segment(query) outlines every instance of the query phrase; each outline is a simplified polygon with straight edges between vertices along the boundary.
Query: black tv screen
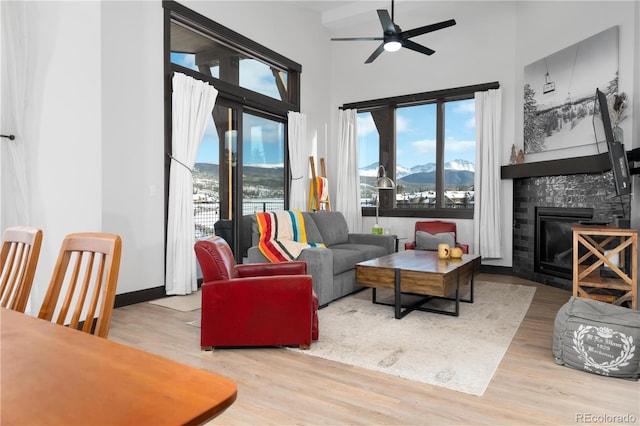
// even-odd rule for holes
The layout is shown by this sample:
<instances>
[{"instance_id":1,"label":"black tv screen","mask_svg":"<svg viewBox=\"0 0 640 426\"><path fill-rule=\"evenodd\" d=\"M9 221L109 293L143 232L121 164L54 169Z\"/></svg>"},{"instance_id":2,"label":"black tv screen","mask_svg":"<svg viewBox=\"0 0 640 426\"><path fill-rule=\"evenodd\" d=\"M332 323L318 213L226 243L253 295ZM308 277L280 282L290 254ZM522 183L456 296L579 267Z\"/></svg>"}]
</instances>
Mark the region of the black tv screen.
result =
<instances>
[{"instance_id":1,"label":"black tv screen","mask_svg":"<svg viewBox=\"0 0 640 426\"><path fill-rule=\"evenodd\" d=\"M618 196L631 194L631 178L628 163L624 146L620 141L615 141L606 95L598 89L596 89L596 107L593 118L594 122L594 129L596 133L596 143L602 142L602 138L598 134L604 134L604 141L606 141L610 163L613 174L616 192Z\"/></svg>"}]
</instances>

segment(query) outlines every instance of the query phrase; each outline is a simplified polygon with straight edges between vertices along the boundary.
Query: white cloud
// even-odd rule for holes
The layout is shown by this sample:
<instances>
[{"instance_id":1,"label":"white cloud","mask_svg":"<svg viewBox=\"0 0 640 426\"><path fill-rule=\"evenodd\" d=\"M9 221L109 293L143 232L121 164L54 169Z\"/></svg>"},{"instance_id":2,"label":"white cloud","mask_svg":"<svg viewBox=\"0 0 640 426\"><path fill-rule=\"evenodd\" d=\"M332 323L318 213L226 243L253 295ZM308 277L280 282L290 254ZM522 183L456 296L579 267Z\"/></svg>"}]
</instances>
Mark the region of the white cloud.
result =
<instances>
[{"instance_id":1,"label":"white cloud","mask_svg":"<svg viewBox=\"0 0 640 426\"><path fill-rule=\"evenodd\" d=\"M377 134L377 130L374 122L370 113L365 114L357 114L357 132L359 137L369 136L368 135L374 132Z\"/></svg>"},{"instance_id":2,"label":"white cloud","mask_svg":"<svg viewBox=\"0 0 640 426\"><path fill-rule=\"evenodd\" d=\"M464 122L464 127L469 128L475 128L475 114L473 117L469 119Z\"/></svg>"},{"instance_id":3,"label":"white cloud","mask_svg":"<svg viewBox=\"0 0 640 426\"><path fill-rule=\"evenodd\" d=\"M274 98L279 99L280 97L276 87L273 74L268 66L256 60L249 60L245 59L240 62L240 86Z\"/></svg>"},{"instance_id":4,"label":"white cloud","mask_svg":"<svg viewBox=\"0 0 640 426\"><path fill-rule=\"evenodd\" d=\"M475 100L473 99L470 99L466 100L457 102L454 108L454 112L456 113L460 113L475 114Z\"/></svg>"},{"instance_id":5,"label":"white cloud","mask_svg":"<svg viewBox=\"0 0 640 426\"><path fill-rule=\"evenodd\" d=\"M445 145L445 151L451 153L468 153L475 150L476 145L476 141L459 141L449 140Z\"/></svg>"},{"instance_id":6,"label":"white cloud","mask_svg":"<svg viewBox=\"0 0 640 426\"><path fill-rule=\"evenodd\" d=\"M436 148L436 140L419 140L411 143L410 145L414 150L416 156L425 154L426 153L435 152Z\"/></svg>"},{"instance_id":7,"label":"white cloud","mask_svg":"<svg viewBox=\"0 0 640 426\"><path fill-rule=\"evenodd\" d=\"M410 127L410 121L405 118L401 116L396 116L396 132L399 133L409 130L410 130L409 125Z\"/></svg>"}]
</instances>

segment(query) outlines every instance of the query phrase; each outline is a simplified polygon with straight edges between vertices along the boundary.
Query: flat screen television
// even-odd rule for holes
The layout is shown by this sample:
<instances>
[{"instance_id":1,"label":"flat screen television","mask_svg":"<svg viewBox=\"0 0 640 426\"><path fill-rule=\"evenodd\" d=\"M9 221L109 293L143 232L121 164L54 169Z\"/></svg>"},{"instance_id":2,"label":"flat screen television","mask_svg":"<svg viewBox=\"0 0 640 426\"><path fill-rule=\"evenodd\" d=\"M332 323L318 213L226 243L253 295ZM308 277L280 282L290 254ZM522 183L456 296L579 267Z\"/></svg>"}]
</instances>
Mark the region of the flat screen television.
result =
<instances>
[{"instance_id":1,"label":"flat screen television","mask_svg":"<svg viewBox=\"0 0 640 426\"><path fill-rule=\"evenodd\" d=\"M604 136L604 141L606 141L611 168L613 175L616 193L619 196L631 194L631 177L627 158L624 146L621 142L615 140L607 101L605 94L596 88L596 107L594 111L593 120L594 128L596 135L596 143L602 142L602 133Z\"/></svg>"}]
</instances>

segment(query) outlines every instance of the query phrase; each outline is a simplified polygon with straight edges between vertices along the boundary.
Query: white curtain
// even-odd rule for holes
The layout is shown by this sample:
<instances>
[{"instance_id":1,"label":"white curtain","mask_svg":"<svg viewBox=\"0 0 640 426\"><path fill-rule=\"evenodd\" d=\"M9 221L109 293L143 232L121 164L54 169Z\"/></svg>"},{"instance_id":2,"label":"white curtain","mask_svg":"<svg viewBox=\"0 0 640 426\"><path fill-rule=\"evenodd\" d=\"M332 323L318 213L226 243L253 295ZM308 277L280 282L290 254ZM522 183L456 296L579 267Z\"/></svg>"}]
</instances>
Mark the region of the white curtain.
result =
<instances>
[{"instance_id":1,"label":"white curtain","mask_svg":"<svg viewBox=\"0 0 640 426\"><path fill-rule=\"evenodd\" d=\"M306 207L308 192L309 148L307 141L307 120L306 115L296 112L288 111L288 140L289 156L292 180L290 189L289 204L289 209L297 209L301 211L306 211Z\"/></svg>"},{"instance_id":2,"label":"white curtain","mask_svg":"<svg viewBox=\"0 0 640 426\"><path fill-rule=\"evenodd\" d=\"M502 145L501 134L501 89L475 92L476 131L476 168L474 185L475 191L474 226L474 252L479 254L484 258L502 258L501 230L500 185L500 153Z\"/></svg>"},{"instance_id":3,"label":"white curtain","mask_svg":"<svg viewBox=\"0 0 640 426\"><path fill-rule=\"evenodd\" d=\"M0 74L2 78L0 85L2 87L0 123L0 134L16 136L14 140L0 138L0 172L1 194L0 227L4 228L17 225L31 225L31 219L27 170L26 147L30 142L25 127L25 114L28 107L28 77L31 73L29 65L29 58L32 51L29 45L27 21L30 7L29 2L15 1L1 1L1 31L0 36L2 61Z\"/></svg>"},{"instance_id":4,"label":"white curtain","mask_svg":"<svg viewBox=\"0 0 640 426\"><path fill-rule=\"evenodd\" d=\"M336 210L342 212L346 220L351 232L361 232L362 228L362 218L360 202L360 188L358 162L357 135L357 112L354 108L347 110L340 110L339 114L338 131L338 161L336 185Z\"/></svg>"},{"instance_id":5,"label":"white curtain","mask_svg":"<svg viewBox=\"0 0 640 426\"><path fill-rule=\"evenodd\" d=\"M211 115L218 92L215 88L206 83L180 73L175 73L173 77L172 110L172 146L169 191L169 204L167 234L166 277L166 294L171 295L187 295L197 290L196 261L193 248L194 244L193 182L192 171L199 146L205 131L207 119Z\"/></svg>"}]
</instances>

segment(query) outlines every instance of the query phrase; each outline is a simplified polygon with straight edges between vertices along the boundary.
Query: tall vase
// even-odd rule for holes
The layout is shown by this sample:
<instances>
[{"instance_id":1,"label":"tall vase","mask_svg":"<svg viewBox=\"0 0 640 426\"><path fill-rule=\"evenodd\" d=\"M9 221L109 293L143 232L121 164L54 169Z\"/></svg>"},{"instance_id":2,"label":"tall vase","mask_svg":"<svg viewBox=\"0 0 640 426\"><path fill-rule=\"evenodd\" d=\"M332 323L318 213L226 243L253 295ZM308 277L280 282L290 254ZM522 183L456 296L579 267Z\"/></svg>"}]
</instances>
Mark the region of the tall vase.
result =
<instances>
[{"instance_id":1,"label":"tall vase","mask_svg":"<svg viewBox=\"0 0 640 426\"><path fill-rule=\"evenodd\" d=\"M614 139L616 142L623 143L624 135L623 129L617 125L613 127L613 133Z\"/></svg>"}]
</instances>

